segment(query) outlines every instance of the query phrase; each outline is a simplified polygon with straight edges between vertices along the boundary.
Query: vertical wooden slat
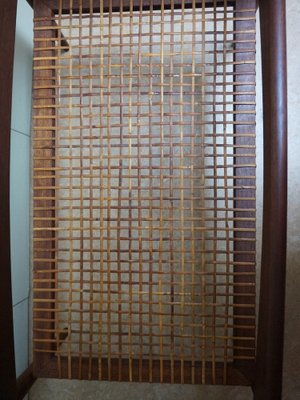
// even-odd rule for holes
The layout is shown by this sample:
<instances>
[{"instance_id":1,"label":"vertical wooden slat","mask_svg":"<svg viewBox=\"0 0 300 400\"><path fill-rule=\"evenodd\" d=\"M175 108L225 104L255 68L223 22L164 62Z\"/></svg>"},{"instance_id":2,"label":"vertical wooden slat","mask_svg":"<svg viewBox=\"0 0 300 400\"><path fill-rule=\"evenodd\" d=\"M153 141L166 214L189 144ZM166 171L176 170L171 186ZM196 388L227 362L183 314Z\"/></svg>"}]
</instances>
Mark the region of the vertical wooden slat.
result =
<instances>
[{"instance_id":1,"label":"vertical wooden slat","mask_svg":"<svg viewBox=\"0 0 300 400\"><path fill-rule=\"evenodd\" d=\"M122 381L122 352L123 348L122 341L122 325L123 321L122 314L122 297L121 290L122 292L121 277L121 267L122 263L121 261L122 257L121 250L121 232L119 229L117 232L117 248L118 270L118 292L119 290L118 299L118 313L118 331L119 329L118 338L118 345L119 353L118 368L119 380ZM120 154L118 176L118 201L117 222L120 226L121 216L122 204L123 168L123 162L124 162L122 154L123 150L123 120L122 103L124 95L124 73L123 66L120 70L120 127ZM120 15L120 63L122 66L124 62L123 49L123 29L122 0L120 0L120 7L121 10Z\"/></svg>"},{"instance_id":2,"label":"vertical wooden slat","mask_svg":"<svg viewBox=\"0 0 300 400\"><path fill-rule=\"evenodd\" d=\"M287 80L285 0L259 1L260 9L262 57L264 131L264 190L262 256L260 302L258 330L256 372L254 400L281 400L284 327L286 249L287 203Z\"/></svg>"},{"instance_id":3,"label":"vertical wooden slat","mask_svg":"<svg viewBox=\"0 0 300 400\"><path fill-rule=\"evenodd\" d=\"M206 344L206 291L207 291L205 278L206 270L206 259L205 254L206 250L205 233L205 191L204 189L206 184L205 163L205 132L206 128L205 123L205 104L206 90L205 85L201 85L200 89L201 103L200 108L201 120L202 122L200 127L201 145L199 150L200 156L201 174L200 181L201 189L199 203L201 209L200 214L200 225L202 229L200 242L201 244L201 252L200 257L201 285L200 289L201 297L201 368L202 366L201 383L206 385L206 372L207 362L205 354ZM205 68L206 64L205 45L205 33L206 29L205 10L205 1L203 0L201 2L202 9L197 12L201 13L201 53L202 75L201 81L205 83L206 77L206 73ZM212 375L215 375L213 369L215 366L212 362Z\"/></svg>"},{"instance_id":4,"label":"vertical wooden slat","mask_svg":"<svg viewBox=\"0 0 300 400\"><path fill-rule=\"evenodd\" d=\"M100 285L99 308L99 323L98 327L99 331L98 358L98 379L102 381L102 374L103 338L103 331L102 327L103 323L103 308L104 286L104 243L103 236L104 232L103 227L104 220L103 215L103 208L101 207L99 215L100 215L100 263L99 267L100 273ZM100 90L99 117L100 126L104 125L104 98L104 72L103 74L104 66L104 52L102 46L100 46ZM103 155L101 151L100 158L100 204L103 204L103 189L104 184L103 173ZM103 0L100 0L100 42L103 42L104 25L103 12ZM104 133L100 132L100 147L103 147L103 134ZM119 378L121 374L120 369L121 365L119 361Z\"/></svg>"},{"instance_id":5,"label":"vertical wooden slat","mask_svg":"<svg viewBox=\"0 0 300 400\"><path fill-rule=\"evenodd\" d=\"M73 268L72 259L73 255L74 243L71 239L68 266L69 280L68 301L72 304L74 296L73 289L73 284L75 280L75 273L73 273ZM69 82L69 92L71 97L70 101L68 105L68 135L70 139L72 135L72 117L71 119L73 102L72 95L73 91L72 84L72 79ZM72 377L72 361L71 340L69 340L67 347L67 364L68 378ZM72 0L69 0L69 6L70 10L68 23L69 23L68 29L68 33L71 38L72 26L72 19L73 15L72 6ZM71 77L73 74L72 49L71 42L70 44L70 58L68 64L68 71ZM71 159L73 152L73 144L71 140L68 147L68 151L70 158L70 169L74 168L73 167L73 160ZM70 217L69 225L70 233L70 237L73 238L73 222ZM68 321L72 321L72 309L70 306L68 309ZM73 202L69 202L69 215L73 215ZM70 173L69 188L70 192L72 192L73 186L73 179L71 179L71 175ZM70 337L72 333L72 327L70 323L67 329L68 329L68 336ZM78 367L78 374L79 372L79 365Z\"/></svg>"},{"instance_id":6,"label":"vertical wooden slat","mask_svg":"<svg viewBox=\"0 0 300 400\"><path fill-rule=\"evenodd\" d=\"M163 211L162 207L163 201L163 162L164 152L163 154L164 132L163 124L164 118L164 27L163 23L164 15L164 0L162 0L160 15L160 20L161 24L160 29L160 35L159 56L160 60L159 65L159 86L158 84L159 92L159 113L160 121L159 134L160 138L159 143L160 147L159 164L160 168L159 179L159 204L160 209L159 214L159 225L160 229L159 234L159 273L158 284L159 322L159 350L160 372L160 382L163 383L163 348L164 342L163 334L162 297L162 281L163 263L162 259L163 245Z\"/></svg>"},{"instance_id":7,"label":"vertical wooden slat","mask_svg":"<svg viewBox=\"0 0 300 400\"><path fill-rule=\"evenodd\" d=\"M107 109L106 122L107 126L106 130L107 134L107 189L109 194L111 190L111 177L112 173L111 162L111 128L112 120L111 115L112 105L111 107L112 99L111 89L112 87L112 76L113 55L111 50L113 21L112 9L110 5L109 11L108 30L108 41L107 64L107 72L108 76L107 81ZM110 262L111 256L110 252L111 248L111 234L110 223L108 223L106 231L107 239L106 258L107 280L107 350L107 376L110 381L112 374L112 355L111 332L111 328L112 306L111 302L112 296L111 277ZM111 201L110 196L107 201L107 220L110 221L111 215L111 208L110 210Z\"/></svg>"},{"instance_id":8,"label":"vertical wooden slat","mask_svg":"<svg viewBox=\"0 0 300 400\"><path fill-rule=\"evenodd\" d=\"M143 369L143 309L144 307L143 302L143 298L141 294L143 289L143 258L142 251L143 247L141 230L140 229L138 233L139 251L139 289L140 293L139 298L139 381L142 381ZM141 66L142 60L142 18L143 14L142 7L142 0L140 0L139 20L138 20L141 25L138 35L138 85L142 84L141 74L142 70ZM142 179L141 176L141 146L139 145L141 142L141 129L140 124L137 129L137 138L138 142L137 155L138 177L138 186L141 186ZM142 214L141 210L142 204L142 198L140 190L138 193L138 223L141 224L142 218ZM138 122L140 122L141 106L141 95L139 90L137 97L137 104L138 102L137 111L139 116Z\"/></svg>"},{"instance_id":9,"label":"vertical wooden slat","mask_svg":"<svg viewBox=\"0 0 300 400\"><path fill-rule=\"evenodd\" d=\"M1 153L0 158L0 244L1 266L0 293L0 302L1 306L0 319L1 334L0 339L0 398L7 400L15 400L16 396L16 381L15 362L14 345L13 322L12 290L11 283L11 266L10 243L10 204L9 195L10 191L9 180L10 156L11 103L12 95L13 64L17 0L2 0L0 10L0 57L1 61L0 76L0 149Z\"/></svg>"},{"instance_id":10,"label":"vertical wooden slat","mask_svg":"<svg viewBox=\"0 0 300 400\"><path fill-rule=\"evenodd\" d=\"M229 230L226 230L226 268L226 284L225 282L226 290L225 310L224 333L225 337L224 344L224 350L223 354L224 362L224 370L223 383L226 384L227 380L227 371L229 355L229 333L230 331L228 326L230 323L229 315L230 315L230 243L230 237ZM227 91L227 68L226 64L227 60L227 46L226 46L228 39L228 21L226 17L228 15L227 0L224 0L224 15L225 15L223 27L224 34L223 35L223 53L222 55L224 64L222 77L223 85L223 112L224 132L226 132L226 124L228 116ZM230 158L227 153L228 139L226 134L224 134L223 143L223 152L224 174L224 199L225 211L225 225L228 229L230 225L229 208L230 204L229 201L228 189L230 181L228 177L228 166Z\"/></svg>"},{"instance_id":11,"label":"vertical wooden slat","mask_svg":"<svg viewBox=\"0 0 300 400\"><path fill-rule=\"evenodd\" d=\"M80 179L79 183L80 199L80 248L80 305L79 312L80 310L79 323L79 365L78 378L82 380L83 352L84 309L84 261L84 255L85 251L84 244L84 234L83 230L84 226L84 191L83 187L86 182L84 180L83 151L84 141L84 128L83 130L84 122L83 87L84 83L87 83L89 79L87 77L87 82L84 80L82 68L80 68L78 72L79 78L79 100L80 104L79 119L79 130L80 142L79 146L80 168ZM78 20L79 24L79 32L78 36L79 42L79 52L78 56L79 64L83 66L83 39L82 41L83 31L82 27L83 23L82 1L80 0L79 3L79 16ZM72 137L73 132L72 131L74 123L73 114L72 110L70 110L70 136ZM70 19L70 24L73 24L72 15ZM69 269L73 270L73 264L72 262ZM71 197L73 193L71 189ZM72 26L70 30L72 33ZM74 257L72 253L72 258Z\"/></svg>"},{"instance_id":12,"label":"vertical wooden slat","mask_svg":"<svg viewBox=\"0 0 300 400\"><path fill-rule=\"evenodd\" d=\"M149 163L149 197L150 197L148 214L149 220L149 269L148 273L149 287L148 307L149 325L149 362L148 366L149 370L149 382L153 382L153 359L154 359L152 342L153 343L153 296L153 249L153 213L153 181L153 170L152 161L150 158ZM152 95L149 100L148 107L149 138L149 147L152 148L153 124L153 117ZM149 27L149 50L152 54L154 45L153 42L153 0L149 0L150 4ZM153 60L152 56L149 60L149 89L150 93L153 93L154 84L153 79Z\"/></svg>"},{"instance_id":13,"label":"vertical wooden slat","mask_svg":"<svg viewBox=\"0 0 300 400\"><path fill-rule=\"evenodd\" d=\"M34 86L41 86L46 88L34 90L33 95L34 106L33 115L34 142L33 149L34 154L33 169L34 188L33 195L33 208L34 226L33 249L35 262L34 267L34 280L41 280L33 285L35 293L33 306L34 330L33 334L34 348L42 348L45 352L34 353L34 373L38 374L54 355L55 349L54 339L55 317L54 309L55 292L47 289L55 289L55 275L52 271L55 267L55 220L55 190L50 188L55 187L55 163L54 159L55 153L54 149L55 141L55 109L50 106L55 105L55 89L52 88L55 83L54 61L50 58L55 55L54 50L39 50L39 48L54 46L52 40L56 35L56 31L50 28L42 31L35 31L34 35L35 45L35 57L44 57L44 61L34 61ZM36 0L34 4L34 18L45 17L49 18L53 17L52 11L41 2ZM54 26L54 21L39 21L39 26ZM40 291L41 287L47 290ZM34 145L39 146L37 150Z\"/></svg>"},{"instance_id":14,"label":"vertical wooden slat","mask_svg":"<svg viewBox=\"0 0 300 400\"><path fill-rule=\"evenodd\" d=\"M94 325L94 321L96 318L96 314L93 310L94 288L94 284L96 285L98 283L96 279L94 279L94 273L90 273L89 283L91 290L89 296L89 331L90 329L89 338L90 343L89 346L89 379L91 379L92 371L92 346ZM92 75L93 71L92 55L93 33L93 14L92 3L90 0L90 4L89 39L89 74ZM89 157L93 157L93 142L92 138L93 132L93 123L92 119L93 107L93 100L91 96L89 99L89 133L90 137L89 144ZM89 191L90 195L89 214L90 219L93 219L93 208L94 204L93 193L93 181L92 177L93 169L92 162L89 167L90 178L89 179ZM89 245L90 249L89 254L89 258L91 265L93 271L95 267L94 253L93 252L94 248L93 237L93 229L92 224L90 224L89 231L90 240L89 241ZM94 87L93 80L89 78L89 90L91 93L94 91Z\"/></svg>"},{"instance_id":15,"label":"vertical wooden slat","mask_svg":"<svg viewBox=\"0 0 300 400\"><path fill-rule=\"evenodd\" d=\"M234 130L235 136L234 142L235 146L234 153L235 158L234 181L235 188L234 193L234 226L235 230L234 253L234 335L234 356L235 364L240 368L253 367L253 362L255 355L255 272L256 253L255 230L255 142L255 31L256 27L255 20L256 0L236 0L235 9L235 42L234 47L235 51L234 82L234 116L235 126Z\"/></svg>"},{"instance_id":16,"label":"vertical wooden slat","mask_svg":"<svg viewBox=\"0 0 300 400\"><path fill-rule=\"evenodd\" d=\"M213 261L214 265L213 270L214 282L216 282L217 270L217 233L218 229L217 225L218 207L218 202L217 200L218 188L217 189L218 184L216 178L213 183L213 206L214 226L213 255L214 253ZM213 145L213 167L214 175L217 176L217 138L216 134L217 130L217 113L213 113L212 126L214 134L212 139ZM216 339L215 339L217 330L215 324L214 324L212 332L214 339L212 342L211 358L212 360L212 380L214 384L216 381ZM216 0L214 0L213 9L213 18L214 46L216 46L217 40L217 4ZM212 82L214 87L216 87L217 77L217 54L218 53L214 52L213 61L214 64L213 69L213 78ZM216 304L217 302L217 288L214 284L213 295L213 303ZM213 97L213 110L217 109L217 96L216 93ZM215 306L212 312L212 316L215 321L217 312L216 307Z\"/></svg>"},{"instance_id":17,"label":"vertical wooden slat","mask_svg":"<svg viewBox=\"0 0 300 400\"><path fill-rule=\"evenodd\" d=\"M133 133L132 122L132 108L133 99L132 101L133 83L133 62L132 55L129 55L129 66L128 89L128 128L128 153L129 159L128 164L128 170L129 180L128 184L129 210L128 233L129 241L128 245L129 265L129 296L132 300L133 284L133 258L132 253L133 246L132 233L133 235L132 226L133 202L132 189L132 178L133 174L132 163L132 139L131 137ZM128 334L128 350L129 372L129 382L132 382L133 377L132 362L134 357L133 350L133 312L133 301L131 301L129 305ZM132 0L130 0L129 29L129 34L130 52L132 48L132 43L133 28L132 24L133 14ZM124 74L124 67L122 64L121 69L121 73ZM122 109L122 113L124 113L124 109ZM123 11L121 7L121 14Z\"/></svg>"}]
</instances>

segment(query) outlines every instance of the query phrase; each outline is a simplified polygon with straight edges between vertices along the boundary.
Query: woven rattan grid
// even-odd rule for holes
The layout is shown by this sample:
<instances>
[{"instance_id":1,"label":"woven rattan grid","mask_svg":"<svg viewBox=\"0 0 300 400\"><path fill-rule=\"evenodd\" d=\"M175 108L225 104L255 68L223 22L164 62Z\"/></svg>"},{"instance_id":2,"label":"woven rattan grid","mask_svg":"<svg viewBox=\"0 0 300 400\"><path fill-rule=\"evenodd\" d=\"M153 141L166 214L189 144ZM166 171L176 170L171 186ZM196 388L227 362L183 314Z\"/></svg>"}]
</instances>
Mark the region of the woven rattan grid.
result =
<instances>
[{"instance_id":1,"label":"woven rattan grid","mask_svg":"<svg viewBox=\"0 0 300 400\"><path fill-rule=\"evenodd\" d=\"M150 2L147 8L135 3L103 4L57 1L51 12L43 5L37 6L35 12L33 151L34 284L33 307L35 367L38 375L86 379L199 383L247 383L236 367L253 363L255 355L255 9L254 2L204 2L161 2L160 7Z\"/></svg>"}]
</instances>

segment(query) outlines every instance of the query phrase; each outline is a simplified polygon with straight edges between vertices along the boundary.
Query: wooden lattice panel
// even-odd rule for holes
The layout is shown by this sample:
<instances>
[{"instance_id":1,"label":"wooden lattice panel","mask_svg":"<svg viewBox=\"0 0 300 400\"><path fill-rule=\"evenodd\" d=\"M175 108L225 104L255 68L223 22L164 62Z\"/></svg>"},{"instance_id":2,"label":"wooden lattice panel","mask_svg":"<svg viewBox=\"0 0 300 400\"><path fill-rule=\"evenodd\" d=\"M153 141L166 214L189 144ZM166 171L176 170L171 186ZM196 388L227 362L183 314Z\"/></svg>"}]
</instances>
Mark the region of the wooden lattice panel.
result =
<instances>
[{"instance_id":1,"label":"wooden lattice panel","mask_svg":"<svg viewBox=\"0 0 300 400\"><path fill-rule=\"evenodd\" d=\"M245 383L234 365L252 363L255 355L255 3L244 0L237 9L235 2L188 3L161 3L161 7L124 7L121 1L118 11L100 1L97 9L86 10L80 1L66 13L64 3L57 1L54 13L40 5L36 7L35 18L33 178L34 244L34 348L36 372L41 375L75 378L130 380L191 383Z\"/></svg>"}]
</instances>

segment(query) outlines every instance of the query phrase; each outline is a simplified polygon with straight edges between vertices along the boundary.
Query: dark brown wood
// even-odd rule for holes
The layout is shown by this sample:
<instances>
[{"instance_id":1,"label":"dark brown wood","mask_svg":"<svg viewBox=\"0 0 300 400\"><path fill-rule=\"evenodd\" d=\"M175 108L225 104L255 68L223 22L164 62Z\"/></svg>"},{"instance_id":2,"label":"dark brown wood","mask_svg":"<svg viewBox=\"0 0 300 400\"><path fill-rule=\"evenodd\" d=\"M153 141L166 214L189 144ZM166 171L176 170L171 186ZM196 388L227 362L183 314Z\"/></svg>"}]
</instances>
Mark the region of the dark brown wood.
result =
<instances>
[{"instance_id":1,"label":"dark brown wood","mask_svg":"<svg viewBox=\"0 0 300 400\"><path fill-rule=\"evenodd\" d=\"M235 212L235 217L234 266L234 304L244 305L244 307L234 307L234 338L249 338L249 340L234 339L234 350L235 366L250 377L254 375L255 341L255 320L256 316L255 307L255 285L256 281L255 274L256 251L255 232L255 183L256 174L255 169L255 36L256 27L255 18L256 0L237 0L235 7L235 17L244 17L235 21L235 78L234 82L235 120L235 171L235 203L234 208L240 210ZM245 361L246 357L252 357L253 360ZM245 217L249 221L244 221Z\"/></svg>"},{"instance_id":2,"label":"dark brown wood","mask_svg":"<svg viewBox=\"0 0 300 400\"><path fill-rule=\"evenodd\" d=\"M11 103L12 95L13 66L17 1L13 0L2 0L0 10L0 57L1 61L0 76L0 169L0 244L1 266L0 293L0 302L1 306L0 319L0 399L11 400L15 400L16 396L16 380L14 346L12 292L11 281L11 265L10 242L10 202L9 197L10 191L9 180L10 156Z\"/></svg>"},{"instance_id":3,"label":"dark brown wood","mask_svg":"<svg viewBox=\"0 0 300 400\"><path fill-rule=\"evenodd\" d=\"M68 51L69 47L69 43L68 42L65 38L62 32L60 32L60 39L61 41L60 46L65 47L66 47L65 51ZM34 4L33 6L34 0L27 0L27 4L28 3L30 7L34 8ZM58 32L57 30L57 37L59 37ZM43 3L45 3L44 1Z\"/></svg>"},{"instance_id":4,"label":"dark brown wood","mask_svg":"<svg viewBox=\"0 0 300 400\"><path fill-rule=\"evenodd\" d=\"M114 357L111 361L111 376L109 379L108 370L108 359L102 359L102 380L121 381L129 381L129 359L121 359L121 376L119 373L119 359ZM92 364L91 373L90 375L88 366L89 362L89 358L83 358L81 368L81 377L79 372L80 366L80 359L73 357L71 367L73 379L99 380L99 361L95 358L92 359ZM69 376L68 365L68 361L67 357L61 357L61 375L59 375L57 367L57 360L54 356L44 369L39 371L39 377L63 378L67 379ZM132 382L149 382L149 360L146 359L142 360L142 373L140 373L139 367L140 359L132 359ZM232 364L228 364L227 379L227 385L249 386L250 382ZM223 384L224 372L224 366L221 362L216 364L216 375L213 379L212 371L213 369L211 364L207 363L206 368L206 374L205 378L206 384ZM160 373L160 360L152 360L152 382L160 382L161 378ZM163 383L171 383L171 361L163 361ZM184 384L192 384L192 378L190 373L191 367L191 361L184 361ZM182 383L181 378L181 360L174 360L174 383ZM201 362L195 362L195 384L202 384L202 375Z\"/></svg>"},{"instance_id":5,"label":"dark brown wood","mask_svg":"<svg viewBox=\"0 0 300 400\"><path fill-rule=\"evenodd\" d=\"M36 379L33 374L33 365L31 364L20 376L17 380L17 400L22 400L29 391Z\"/></svg>"},{"instance_id":6,"label":"dark brown wood","mask_svg":"<svg viewBox=\"0 0 300 400\"><path fill-rule=\"evenodd\" d=\"M104 11L108 11L110 3L112 4L112 8L113 12L121 10L120 9L121 0L103 0ZM47 7L57 13L58 8L59 0L34 0L37 2L43 2ZM70 0L62 0L62 13L69 13L70 5ZM82 0L82 9L83 13L90 11L90 0ZM92 6L94 12L98 12L100 8L100 0L92 0ZM78 13L80 0L72 0L73 7L72 9L74 14ZM152 0L152 4L154 9L161 7L161 0ZM130 6L130 0L123 0L123 10L129 10ZM133 9L137 11L140 7L140 0L133 0ZM173 0L174 6L176 9L177 7L181 8L182 4L182 0ZM150 4L150 0L145 0L147 1L143 1L143 9L149 9ZM171 0L164 0L164 8L166 9L170 8L171 4ZM185 0L185 5L187 8L192 7L192 0ZM203 1L201 0L197 0L196 2L196 6L201 8ZM213 5L213 0L205 0L207 6ZM224 5L224 1L217 1L217 5ZM227 5L233 5L235 1L227 1ZM32 2L29 0L29 4Z\"/></svg>"},{"instance_id":7,"label":"dark brown wood","mask_svg":"<svg viewBox=\"0 0 300 400\"><path fill-rule=\"evenodd\" d=\"M48 229L55 227L52 218L56 215L52 209L55 204L55 190L44 189L45 186L55 186L55 177L53 172L50 178L47 169L54 166L54 151L52 147L55 138L55 134L53 130L41 130L46 126L47 127L55 126L55 109L50 107L56 102L53 98L56 90L47 88L54 84L56 79L53 68L34 70L34 80L37 79L40 85L44 85L45 89L39 90L41 99L35 100L33 106L46 107L50 108L44 109L42 108L34 109L33 117L41 116L50 118L36 119L33 120L35 141L39 138L47 138L47 140L43 140L43 148L33 149L34 153L34 162L33 167L46 169L34 172L35 188L33 195L34 217L39 220L34 223L34 228L44 228L43 230L35 230L33 240L33 249L35 257L43 261L34 262L34 279L50 278L48 273L38 273L37 270L51 270L56 267L49 261L45 261L53 259L52 252L54 247L55 233ZM45 339L43 346L44 350L53 350L55 345L51 342L55 334L42 332L38 329L53 329L55 316L54 311L48 311L53 309L54 291L41 291L35 295L34 308L34 316L33 339ZM45 40L37 42L35 46L36 52L36 57L50 57L54 55L54 50L40 51L37 49L49 46L49 41L55 36L55 30L50 28L49 30L42 31L35 31L34 35L35 39L42 38ZM34 1L34 14L35 18L53 16L52 11L40 1ZM51 356L47 353L34 354L34 365L35 375L38 375L38 371L48 363ZM34 67L41 66L53 66L54 61L51 59L41 60L35 61ZM35 283L34 289L40 288L53 289L56 283ZM48 240L44 242L43 251L39 250L40 245L37 240L39 238ZM41 21L40 26L49 24L49 22ZM49 220L42 220L41 217L49 217ZM55 280L55 272L51 277ZM37 210L37 208L46 208L43 210ZM47 312L42 310L47 308ZM41 302L37 301L41 298Z\"/></svg>"},{"instance_id":8,"label":"dark brown wood","mask_svg":"<svg viewBox=\"0 0 300 400\"><path fill-rule=\"evenodd\" d=\"M255 400L281 400L284 327L285 281L286 259L287 192L287 82L285 0L262 0L260 4L263 88L264 134L264 191L263 224L261 282L257 351L256 379L254 389L255 395Z\"/></svg>"}]
</instances>

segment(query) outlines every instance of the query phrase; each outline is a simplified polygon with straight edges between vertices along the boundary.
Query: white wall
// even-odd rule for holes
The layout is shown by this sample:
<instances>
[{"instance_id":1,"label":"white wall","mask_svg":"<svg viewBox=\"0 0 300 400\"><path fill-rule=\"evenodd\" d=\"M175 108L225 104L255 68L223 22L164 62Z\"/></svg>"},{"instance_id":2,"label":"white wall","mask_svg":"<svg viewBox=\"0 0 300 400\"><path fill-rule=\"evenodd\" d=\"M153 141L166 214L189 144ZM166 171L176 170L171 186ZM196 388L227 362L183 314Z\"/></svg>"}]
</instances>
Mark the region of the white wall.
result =
<instances>
[{"instance_id":1,"label":"white wall","mask_svg":"<svg viewBox=\"0 0 300 400\"><path fill-rule=\"evenodd\" d=\"M289 143L288 154L289 169L288 178L288 232L287 265L286 305L285 340L284 377L284 391L285 395L284 400L293 400L300 399L300 289L300 183L300 136L299 132L300 122L300 43L299 39L300 35L300 4L299 0L287 0L287 45L288 67L288 136Z\"/></svg>"},{"instance_id":2,"label":"white wall","mask_svg":"<svg viewBox=\"0 0 300 400\"><path fill-rule=\"evenodd\" d=\"M11 240L12 262L12 281L13 293L16 370L18 376L28 367L28 320L29 286L30 244L30 144L31 118L32 62L33 35L32 10L25 0L18 0L15 52L12 107L11 139L11 198L10 202L11 208Z\"/></svg>"}]
</instances>

